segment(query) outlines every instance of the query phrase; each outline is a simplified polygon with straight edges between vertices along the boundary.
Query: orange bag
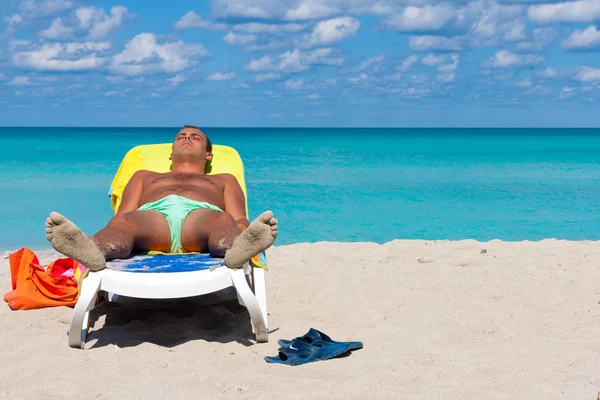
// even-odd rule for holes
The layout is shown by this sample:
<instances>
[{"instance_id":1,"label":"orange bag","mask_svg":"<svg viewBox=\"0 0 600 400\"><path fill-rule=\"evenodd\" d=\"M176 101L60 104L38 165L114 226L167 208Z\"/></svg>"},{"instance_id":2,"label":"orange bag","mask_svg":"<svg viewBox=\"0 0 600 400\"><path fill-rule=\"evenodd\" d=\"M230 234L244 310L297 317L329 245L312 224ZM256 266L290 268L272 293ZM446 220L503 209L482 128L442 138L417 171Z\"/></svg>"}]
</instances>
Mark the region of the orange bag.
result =
<instances>
[{"instance_id":1,"label":"orange bag","mask_svg":"<svg viewBox=\"0 0 600 400\"><path fill-rule=\"evenodd\" d=\"M37 257L30 249L24 248L17 252L10 254L9 258L11 271L12 291L7 293L4 298L12 310L24 310L58 306L67 306L72 307L76 304L79 292L78 283L73 276L62 276L70 269L77 270L80 263L70 258L58 259L50 263L46 271L40 264Z\"/></svg>"}]
</instances>

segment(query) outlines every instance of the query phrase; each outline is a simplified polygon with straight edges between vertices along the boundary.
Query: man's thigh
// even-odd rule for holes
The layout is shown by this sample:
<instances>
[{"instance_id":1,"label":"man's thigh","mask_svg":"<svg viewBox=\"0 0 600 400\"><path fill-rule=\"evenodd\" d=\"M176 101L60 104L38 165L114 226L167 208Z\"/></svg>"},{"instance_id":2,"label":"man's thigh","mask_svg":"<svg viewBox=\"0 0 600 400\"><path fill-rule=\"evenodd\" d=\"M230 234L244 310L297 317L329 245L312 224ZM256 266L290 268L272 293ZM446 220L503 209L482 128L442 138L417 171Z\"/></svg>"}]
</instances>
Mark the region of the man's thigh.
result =
<instances>
[{"instance_id":1,"label":"man's thigh","mask_svg":"<svg viewBox=\"0 0 600 400\"><path fill-rule=\"evenodd\" d=\"M170 230L167 222L165 218L159 211L148 210L144 211L135 211L124 214L126 220L127 226L129 226L134 237L134 252L157 251L162 251L167 252L170 248Z\"/></svg>"},{"instance_id":2,"label":"man's thigh","mask_svg":"<svg viewBox=\"0 0 600 400\"><path fill-rule=\"evenodd\" d=\"M182 247L188 251L201 252L206 252L209 250L208 245L208 239L210 234L217 229L221 229L225 226L231 225L236 226L234 220L228 213L209 209L197 209L188 214L182 225L181 237Z\"/></svg>"}]
</instances>

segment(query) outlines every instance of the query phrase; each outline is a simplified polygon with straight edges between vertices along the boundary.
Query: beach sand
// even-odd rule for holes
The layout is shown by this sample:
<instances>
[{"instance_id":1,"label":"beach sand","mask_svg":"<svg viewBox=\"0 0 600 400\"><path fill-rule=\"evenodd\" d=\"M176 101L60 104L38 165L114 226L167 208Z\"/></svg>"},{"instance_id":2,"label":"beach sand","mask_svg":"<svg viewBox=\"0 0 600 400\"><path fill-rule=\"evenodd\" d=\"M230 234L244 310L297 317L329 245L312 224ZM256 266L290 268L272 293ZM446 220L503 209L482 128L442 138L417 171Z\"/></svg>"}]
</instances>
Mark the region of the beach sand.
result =
<instances>
[{"instance_id":1,"label":"beach sand","mask_svg":"<svg viewBox=\"0 0 600 400\"><path fill-rule=\"evenodd\" d=\"M596 399L600 386L600 242L544 240L540 242L412 241L398 240L381 245L370 243L318 243L272 247L268 252L269 269L267 276L270 340L267 344L255 344L248 315L230 292L182 301L145 301L126 299L120 304L108 303L94 311L86 351L68 348L67 333L72 310L65 307L13 312L5 302L0 310L0 399L212 399L216 398L355 399ZM337 340L361 340L365 347L345 357L294 367L265 363L264 356L277 354L277 339L303 335L311 327L321 330ZM11 287L6 253L0 261L0 287L4 295ZM37 252L44 264L59 256L51 251Z\"/></svg>"}]
</instances>

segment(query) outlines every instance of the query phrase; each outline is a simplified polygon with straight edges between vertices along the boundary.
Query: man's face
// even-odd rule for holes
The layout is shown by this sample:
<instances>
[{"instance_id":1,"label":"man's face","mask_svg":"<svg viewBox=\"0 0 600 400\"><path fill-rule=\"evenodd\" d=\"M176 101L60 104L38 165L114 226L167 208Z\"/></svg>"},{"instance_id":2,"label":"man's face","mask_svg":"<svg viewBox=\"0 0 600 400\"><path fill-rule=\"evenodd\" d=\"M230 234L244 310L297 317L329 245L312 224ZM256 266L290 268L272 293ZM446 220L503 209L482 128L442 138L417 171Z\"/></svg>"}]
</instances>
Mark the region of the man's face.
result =
<instances>
[{"instance_id":1,"label":"man's face","mask_svg":"<svg viewBox=\"0 0 600 400\"><path fill-rule=\"evenodd\" d=\"M210 159L210 154L206 150L207 139L203 132L194 128L183 128L177 135L174 141L173 148L173 153L178 154L193 154L198 156L203 159Z\"/></svg>"}]
</instances>

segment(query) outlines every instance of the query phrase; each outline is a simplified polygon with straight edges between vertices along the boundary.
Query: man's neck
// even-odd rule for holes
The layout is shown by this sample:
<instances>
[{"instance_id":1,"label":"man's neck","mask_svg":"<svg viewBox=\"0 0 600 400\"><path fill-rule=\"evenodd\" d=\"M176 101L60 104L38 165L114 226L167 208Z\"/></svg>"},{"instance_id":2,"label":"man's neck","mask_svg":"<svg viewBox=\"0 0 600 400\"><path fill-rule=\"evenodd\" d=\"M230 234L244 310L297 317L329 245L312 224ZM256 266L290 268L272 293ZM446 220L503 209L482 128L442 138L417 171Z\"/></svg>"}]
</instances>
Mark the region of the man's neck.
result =
<instances>
[{"instance_id":1,"label":"man's neck","mask_svg":"<svg viewBox=\"0 0 600 400\"><path fill-rule=\"evenodd\" d=\"M186 162L181 162L177 163L173 163L172 166L171 173L184 174L204 174L204 165L199 165L198 163Z\"/></svg>"}]
</instances>

